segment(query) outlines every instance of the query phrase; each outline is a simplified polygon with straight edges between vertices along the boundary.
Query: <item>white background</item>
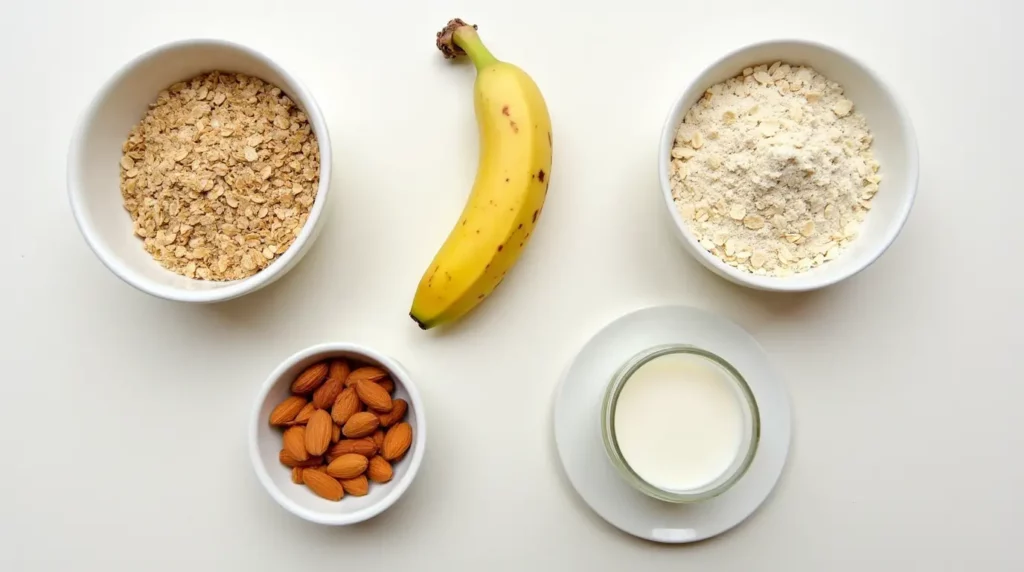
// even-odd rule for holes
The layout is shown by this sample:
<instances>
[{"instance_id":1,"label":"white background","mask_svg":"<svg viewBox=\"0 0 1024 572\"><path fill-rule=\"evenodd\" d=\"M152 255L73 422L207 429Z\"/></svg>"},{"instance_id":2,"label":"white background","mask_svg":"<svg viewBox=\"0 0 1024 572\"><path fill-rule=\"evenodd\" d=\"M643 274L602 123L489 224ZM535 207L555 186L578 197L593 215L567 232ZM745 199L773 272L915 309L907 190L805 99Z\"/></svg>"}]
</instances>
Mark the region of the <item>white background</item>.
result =
<instances>
[{"instance_id":1,"label":"white background","mask_svg":"<svg viewBox=\"0 0 1024 572\"><path fill-rule=\"evenodd\" d=\"M7 0L0 6L0 166L0 321L0 570L615 570L1021 570L1024 503L1021 264L1024 205L1021 80L1024 7L1017 1L776 0L580 2L586 12L552 0L503 2L359 2L295 0L51 1ZM195 36L224 37L265 51L307 82L328 118L335 150L334 200L322 238L293 273L257 294L217 306L192 306L155 300L119 282L89 251L73 223L64 190L65 155L74 122L100 85L127 60L158 44ZM920 199L901 237L873 267L839 286L807 295L768 295L737 288L705 271L675 243L656 180L657 141L663 118L689 78L725 52L755 40L791 36L819 40L849 51L887 78L911 113L921 143ZM660 546L628 537L597 518L567 485L553 450L549 409L558 374L592 332L626 311L659 303L685 303L721 312L753 332L788 379L795 419L792 454L776 492L753 518L722 537L687 547ZM302 522L276 505L256 482L245 451L246 423L258 386L277 363L300 348L329 339L362 342L398 357L419 378L432 428L424 465L410 492L387 513L361 527L329 528ZM435 31L455 15L477 24L493 53L530 71L546 96L554 120L555 158L547 207L530 246L495 296L454 329L424 334L406 316L420 274L453 224L472 182L477 150L471 104L472 67L446 63L433 46Z\"/></svg>"}]
</instances>

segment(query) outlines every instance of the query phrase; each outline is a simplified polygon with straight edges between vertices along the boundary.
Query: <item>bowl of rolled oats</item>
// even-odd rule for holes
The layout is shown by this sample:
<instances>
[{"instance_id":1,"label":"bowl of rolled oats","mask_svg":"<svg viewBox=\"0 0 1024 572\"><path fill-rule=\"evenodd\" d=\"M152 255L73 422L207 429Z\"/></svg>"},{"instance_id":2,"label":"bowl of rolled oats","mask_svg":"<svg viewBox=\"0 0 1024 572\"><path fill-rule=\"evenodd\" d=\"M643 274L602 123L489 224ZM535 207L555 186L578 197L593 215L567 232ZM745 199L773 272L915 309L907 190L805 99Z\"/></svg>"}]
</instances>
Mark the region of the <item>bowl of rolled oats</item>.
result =
<instances>
[{"instance_id":1,"label":"bowl of rolled oats","mask_svg":"<svg viewBox=\"0 0 1024 572\"><path fill-rule=\"evenodd\" d=\"M910 119L887 85L863 64L834 48L806 41L778 40L746 46L713 63L691 82L670 112L660 137L659 174L664 200L683 246L704 266L736 284L769 291L806 291L828 286L862 271L884 253L901 231L913 204L918 182L918 149Z\"/></svg>"},{"instance_id":2,"label":"bowl of rolled oats","mask_svg":"<svg viewBox=\"0 0 1024 572\"><path fill-rule=\"evenodd\" d=\"M129 285L161 298L189 302L215 302L231 299L264 287L294 267L313 243L321 227L329 190L331 147L325 121L311 93L298 80L271 59L247 47L221 40L188 40L160 46L129 62L102 87L84 114L71 143L68 162L68 190L72 211L87 243L106 266Z\"/></svg>"}]
</instances>

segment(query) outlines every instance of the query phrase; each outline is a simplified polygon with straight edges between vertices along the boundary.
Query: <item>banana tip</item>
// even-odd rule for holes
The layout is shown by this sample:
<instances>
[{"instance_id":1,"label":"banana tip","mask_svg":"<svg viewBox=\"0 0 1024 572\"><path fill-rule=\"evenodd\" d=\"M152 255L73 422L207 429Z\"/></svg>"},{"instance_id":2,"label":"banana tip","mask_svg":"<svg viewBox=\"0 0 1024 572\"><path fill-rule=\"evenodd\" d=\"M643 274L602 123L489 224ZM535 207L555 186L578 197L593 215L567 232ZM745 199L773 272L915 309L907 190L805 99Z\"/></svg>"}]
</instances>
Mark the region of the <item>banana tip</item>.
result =
<instances>
[{"instance_id":1,"label":"banana tip","mask_svg":"<svg viewBox=\"0 0 1024 572\"><path fill-rule=\"evenodd\" d=\"M425 330L429 329L429 326L425 323L419 319L412 313L408 314L412 320L418 325L420 329Z\"/></svg>"},{"instance_id":2,"label":"banana tip","mask_svg":"<svg viewBox=\"0 0 1024 572\"><path fill-rule=\"evenodd\" d=\"M449 21L445 27L436 34L436 44L438 48L443 54L446 59L451 59L465 54L465 51L454 43L453 39L453 35L456 30L462 27L468 26L477 29L477 25L471 25L458 18Z\"/></svg>"}]
</instances>

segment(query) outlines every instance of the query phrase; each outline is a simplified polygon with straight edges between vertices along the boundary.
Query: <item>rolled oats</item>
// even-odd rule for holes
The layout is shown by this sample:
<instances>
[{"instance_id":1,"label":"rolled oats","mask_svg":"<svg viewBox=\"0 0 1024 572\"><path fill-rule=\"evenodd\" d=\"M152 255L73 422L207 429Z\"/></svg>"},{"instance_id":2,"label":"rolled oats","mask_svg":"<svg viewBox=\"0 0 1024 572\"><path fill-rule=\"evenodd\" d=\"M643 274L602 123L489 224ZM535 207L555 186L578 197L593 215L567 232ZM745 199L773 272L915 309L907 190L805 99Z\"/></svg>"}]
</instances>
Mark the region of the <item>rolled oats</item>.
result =
<instances>
[{"instance_id":1,"label":"rolled oats","mask_svg":"<svg viewBox=\"0 0 1024 572\"><path fill-rule=\"evenodd\" d=\"M677 131L673 147L672 194L680 213L703 248L733 267L755 274L788 276L837 258L850 241L855 238L882 180L872 152L872 137L864 118L854 110L854 103L843 95L843 87L806 67L778 62L746 68L741 74L706 90L703 99L689 109Z\"/></svg>"},{"instance_id":2,"label":"rolled oats","mask_svg":"<svg viewBox=\"0 0 1024 572\"><path fill-rule=\"evenodd\" d=\"M186 277L218 281L243 279L261 271L289 248L306 223L318 191L320 166L319 147L306 115L278 87L244 74L211 72L174 84L159 94L142 120L132 129L123 145L120 166L121 193L125 207L132 217L134 233L142 239L145 249L163 266Z\"/></svg>"}]
</instances>

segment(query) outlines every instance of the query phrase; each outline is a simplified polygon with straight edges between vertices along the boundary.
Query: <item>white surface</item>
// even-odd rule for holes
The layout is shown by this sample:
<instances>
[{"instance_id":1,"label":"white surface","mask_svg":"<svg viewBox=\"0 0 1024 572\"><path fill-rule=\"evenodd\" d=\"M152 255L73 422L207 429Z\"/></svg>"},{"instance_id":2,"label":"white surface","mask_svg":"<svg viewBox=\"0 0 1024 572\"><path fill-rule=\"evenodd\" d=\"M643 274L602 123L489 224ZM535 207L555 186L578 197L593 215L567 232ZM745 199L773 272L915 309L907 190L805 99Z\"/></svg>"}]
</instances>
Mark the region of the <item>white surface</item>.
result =
<instances>
[{"instance_id":1,"label":"white surface","mask_svg":"<svg viewBox=\"0 0 1024 572\"><path fill-rule=\"evenodd\" d=\"M618 570L641 562L650 571L1021 570L1020 515L1024 513L1021 357L1022 147L1022 3L1006 1L764 0L590 2L586 13L549 0L503 3L195 1L169 2L0 2L3 119L0 320L3 391L0 403L0 570L284 570L289 563L320 569L352 562L379 570ZM91 254L73 223L65 192L64 162L74 122L107 76L144 49L182 37L214 35L235 39L272 54L314 91L331 128L336 196L321 238L300 265L275 284L251 296L216 306L182 305L154 299L121 283ZM676 243L655 176L657 141L665 113L692 75L734 47L764 38L796 36L824 40L854 54L888 79L912 116L921 146L921 186L912 215L895 245L871 268L836 287L803 295L770 295L736 287L703 269ZM639 306L677 302L722 312L755 335L787 381L795 411L791 456L778 487L753 520L714 540L685 547L662 547L624 535L591 512L560 475L551 436L551 399L558 377L578 348L608 321ZM337 528L314 525L291 516L268 497L252 474L245 446L253 393L278 363L297 350L329 339L362 342L396 357L417 377L431 420L430 450L414 485L389 511L362 526ZM445 63L433 46L434 32L454 15L476 23L493 52L530 70L547 97L554 121L554 172L543 220L522 259L487 303L449 332L423 333L406 316L417 281L463 206L476 166L470 66Z\"/></svg>"},{"instance_id":2,"label":"white surface","mask_svg":"<svg viewBox=\"0 0 1024 572\"><path fill-rule=\"evenodd\" d=\"M416 382L396 360L369 347L348 343L327 343L305 348L284 360L268 377L256 398L249 424L249 453L256 476L272 498L295 515L313 522L330 525L348 525L365 521L378 515L392 506L408 489L413 482L424 458L427 435L426 413ZM369 494L361 497L346 495L341 502L328 501L313 494L307 487L295 485L291 480L291 470L280 463L279 454L282 448L282 430L267 424L272 409L290 395L290 386L300 372L318 361L336 357L345 357L380 367L389 372L395 385L393 396L405 399L409 406L404 421L411 425L413 432L413 442L404 456L393 464L393 478L387 483L379 484L371 482Z\"/></svg>"},{"instance_id":3,"label":"white surface","mask_svg":"<svg viewBox=\"0 0 1024 572\"><path fill-rule=\"evenodd\" d=\"M683 246L709 269L738 284L771 291L790 292L808 291L833 285L863 270L885 252L902 230L914 202L919 180L919 151L913 126L906 109L888 83L857 57L834 46L805 40L773 40L740 46L707 66L686 87L673 104L663 127L658 156L658 175L669 216L674 223ZM740 271L723 262L698 244L673 199L669 173L670 155L677 131L685 115L709 87L738 75L745 68L776 61L808 66L843 86L843 93L856 105L855 112L863 115L873 136L873 155L880 165L881 182L870 212L860 227L858 236L835 260L789 277L760 276Z\"/></svg>"},{"instance_id":4,"label":"white surface","mask_svg":"<svg viewBox=\"0 0 1024 572\"><path fill-rule=\"evenodd\" d=\"M721 366L705 357L682 353L672 353L657 357L645 363L630 376L616 400L613 414L615 439L625 461L644 481L668 491L691 491L705 488L721 477L736 460L744 443L744 433L750 434L753 415L734 377ZM753 439L747 438L745 452Z\"/></svg>"},{"instance_id":5,"label":"white surface","mask_svg":"<svg viewBox=\"0 0 1024 572\"><path fill-rule=\"evenodd\" d=\"M708 312L685 307L651 307L627 314L609 324L588 341L573 360L555 394L554 429L558 452L566 475L586 503L610 523L626 532L645 539L668 543L692 542L712 537L742 523L765 501L782 473L790 444L791 428L790 402L782 379L755 340L735 324ZM653 499L634 489L620 476L608 459L601 437L600 409L608 381L625 362L643 350L664 344L688 344L714 353L732 365L747 381L759 409L761 432L757 451L745 474L725 492L712 499L692 504L672 504Z\"/></svg>"},{"instance_id":6,"label":"white surface","mask_svg":"<svg viewBox=\"0 0 1024 572\"><path fill-rule=\"evenodd\" d=\"M68 196L72 211L86 241L111 271L140 290L166 299L190 302L215 302L227 300L258 290L281 277L297 264L315 241L324 224L323 212L328 201L332 151L325 120L314 98L302 83L270 58L245 46L221 40L193 40L187 39L155 47L133 59L111 76L97 93L82 116L71 142L67 163ZM140 245L131 225L124 226L125 209L119 189L120 163L125 136L145 113L157 94L170 85L208 71L226 69L258 77L282 89L306 114L317 140L321 162L319 187L306 224L289 249L258 274L238 281L222 282L190 279L163 268Z\"/></svg>"}]
</instances>

